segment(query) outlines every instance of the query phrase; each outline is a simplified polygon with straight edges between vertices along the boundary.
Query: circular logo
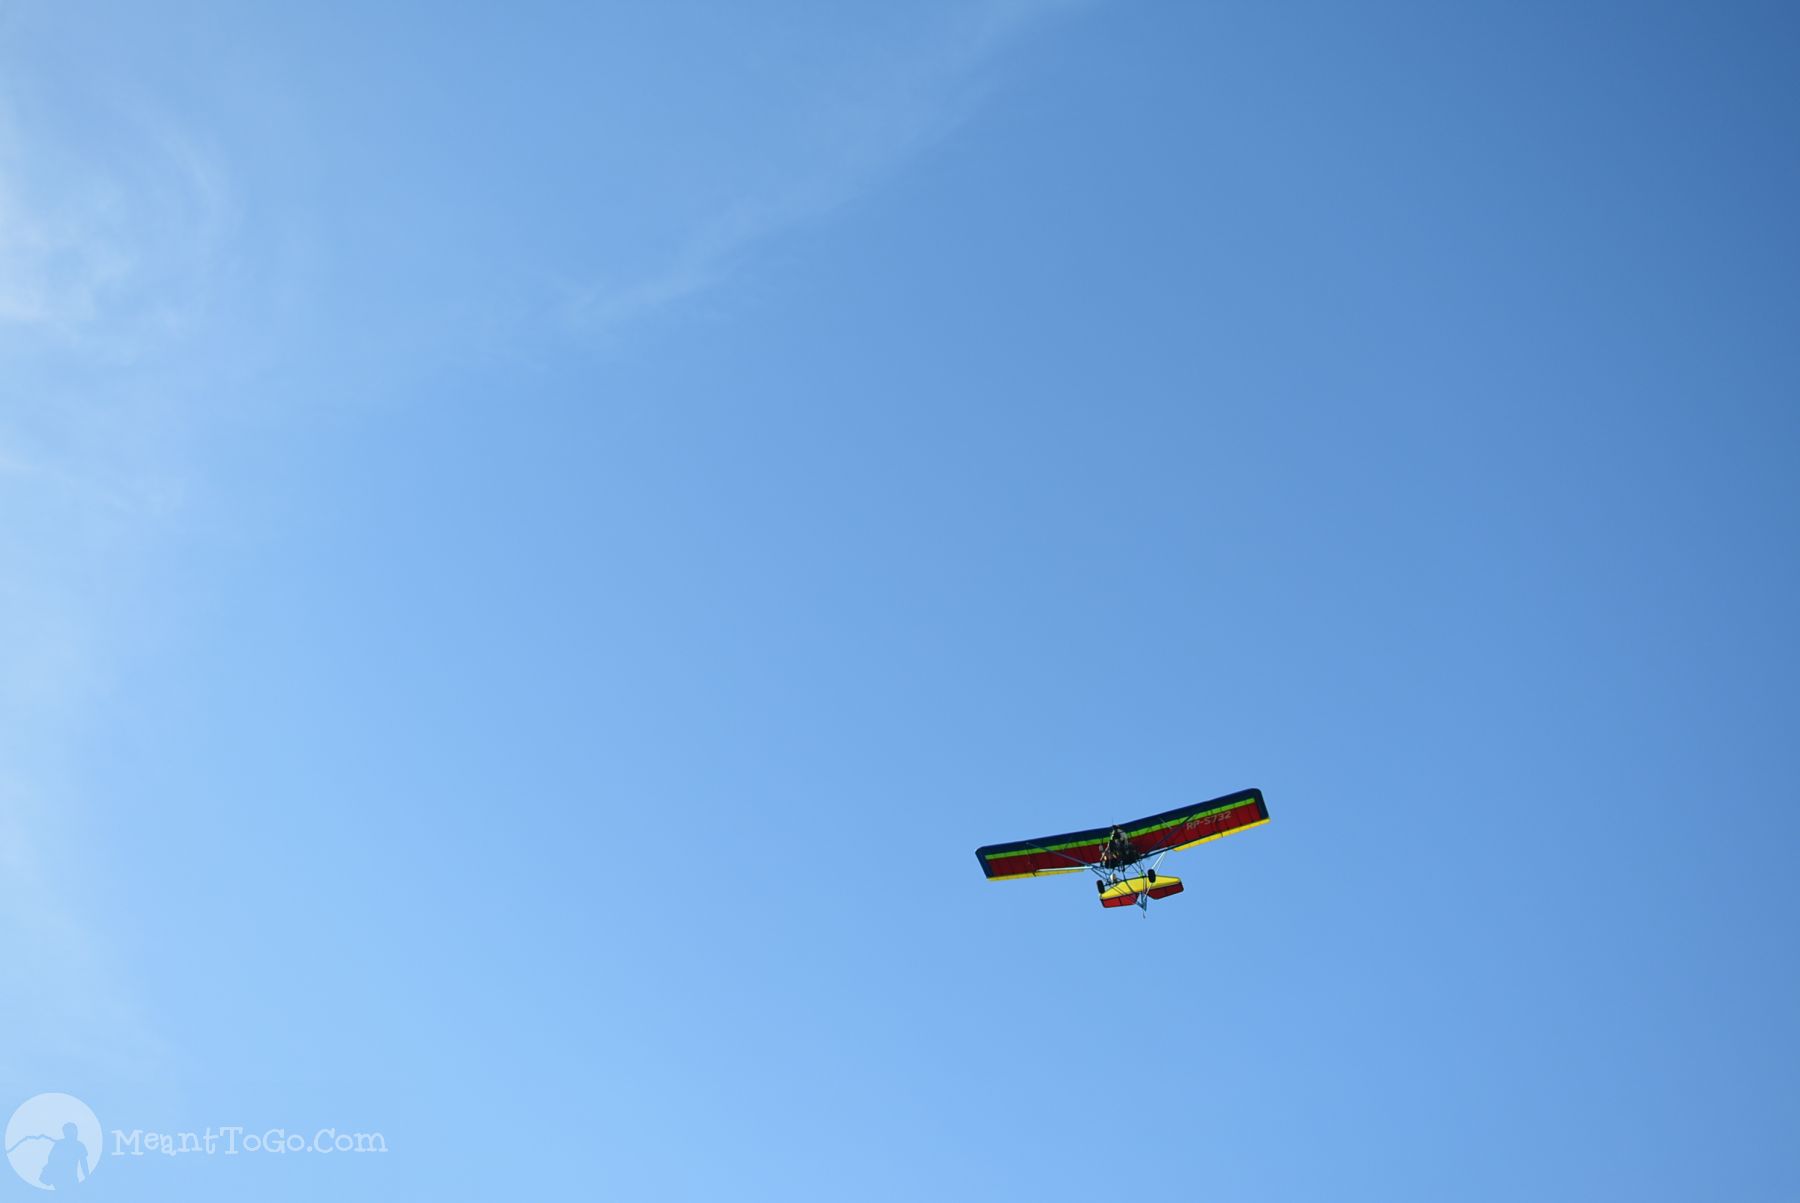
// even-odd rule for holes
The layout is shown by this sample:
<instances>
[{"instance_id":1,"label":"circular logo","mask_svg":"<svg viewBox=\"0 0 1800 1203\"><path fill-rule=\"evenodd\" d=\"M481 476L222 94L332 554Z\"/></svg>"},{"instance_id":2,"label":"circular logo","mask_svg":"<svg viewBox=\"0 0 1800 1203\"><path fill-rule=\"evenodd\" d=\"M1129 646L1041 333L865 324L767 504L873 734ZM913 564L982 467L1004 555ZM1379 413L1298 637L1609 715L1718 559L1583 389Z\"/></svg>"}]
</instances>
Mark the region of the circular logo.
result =
<instances>
[{"instance_id":1,"label":"circular logo","mask_svg":"<svg viewBox=\"0 0 1800 1203\"><path fill-rule=\"evenodd\" d=\"M6 1128L4 1138L8 1161L23 1180L35 1187L47 1190L70 1189L87 1178L98 1165L102 1151L102 1131L97 1117L81 1100L65 1093L47 1093L34 1096L16 1108Z\"/></svg>"}]
</instances>

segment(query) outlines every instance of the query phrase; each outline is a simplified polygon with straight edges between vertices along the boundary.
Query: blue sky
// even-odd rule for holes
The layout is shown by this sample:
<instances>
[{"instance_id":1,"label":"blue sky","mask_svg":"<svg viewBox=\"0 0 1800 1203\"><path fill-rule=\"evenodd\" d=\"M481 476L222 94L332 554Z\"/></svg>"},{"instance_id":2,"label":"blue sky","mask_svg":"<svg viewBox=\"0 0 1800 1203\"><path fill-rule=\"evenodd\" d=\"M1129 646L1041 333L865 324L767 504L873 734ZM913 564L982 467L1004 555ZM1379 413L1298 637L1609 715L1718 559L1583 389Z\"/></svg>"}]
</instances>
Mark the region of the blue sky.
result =
<instances>
[{"instance_id":1,"label":"blue sky","mask_svg":"<svg viewBox=\"0 0 1800 1203\"><path fill-rule=\"evenodd\" d=\"M1194 1199L1792 1198L1800 1188L1800 970L1793 952L1800 401L1800 22L1784 6L1014 3L545 6L521 11L14 4L0 12L0 945L0 1076L14 1096L74 1093L110 1128L381 1131L385 1157L108 1158L86 1192L119 1199L1092 1197L1122 1176ZM1169 862L1189 888L1145 919L1101 910L1081 880L984 884L973 847L1151 813L1255 784L1275 821Z\"/></svg>"}]
</instances>

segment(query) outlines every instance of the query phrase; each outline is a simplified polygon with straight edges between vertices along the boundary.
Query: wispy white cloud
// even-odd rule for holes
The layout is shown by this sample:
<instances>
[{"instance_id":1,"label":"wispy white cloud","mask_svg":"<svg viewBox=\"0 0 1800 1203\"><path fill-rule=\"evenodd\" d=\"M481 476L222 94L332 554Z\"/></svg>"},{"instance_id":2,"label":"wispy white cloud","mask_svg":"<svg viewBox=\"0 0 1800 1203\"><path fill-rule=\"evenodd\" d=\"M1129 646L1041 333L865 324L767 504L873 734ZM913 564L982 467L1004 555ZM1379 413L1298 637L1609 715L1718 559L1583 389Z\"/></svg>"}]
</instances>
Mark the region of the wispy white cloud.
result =
<instances>
[{"instance_id":1,"label":"wispy white cloud","mask_svg":"<svg viewBox=\"0 0 1800 1203\"><path fill-rule=\"evenodd\" d=\"M8 355L74 349L124 360L146 353L192 329L210 304L223 266L222 254L238 222L237 205L218 159L195 136L170 120L123 117L104 140L72 145L44 131L28 131L0 97L0 329Z\"/></svg>"},{"instance_id":2,"label":"wispy white cloud","mask_svg":"<svg viewBox=\"0 0 1800 1203\"><path fill-rule=\"evenodd\" d=\"M30 126L17 115L24 107L0 92L0 490L18 525L20 512L60 510L66 539L33 550L34 555L64 555L80 542L84 514L159 516L178 493L166 454L193 404L185 395L139 382L170 383L165 367L204 332L230 274L241 209L222 159L195 131L141 103L81 132ZM15 539L0 541L0 568L20 553Z\"/></svg>"},{"instance_id":3,"label":"wispy white cloud","mask_svg":"<svg viewBox=\"0 0 1800 1203\"><path fill-rule=\"evenodd\" d=\"M188 402L168 384L167 359L202 332L228 264L239 211L220 157L178 123L119 113L104 130L77 138L22 123L10 98L0 96L0 947L15 985L0 1011L15 1038L40 1054L123 1067L142 1063L155 1045L107 951L105 874L77 845L78 748L90 730L92 705L106 694L109 649L119 638L131 587L181 490L179 465L168 454L180 441Z\"/></svg>"},{"instance_id":4,"label":"wispy white cloud","mask_svg":"<svg viewBox=\"0 0 1800 1203\"><path fill-rule=\"evenodd\" d=\"M1089 0L989 0L964 11L923 48L859 70L856 86L820 100L824 116L805 143L806 154L789 164L778 184L744 188L737 199L691 230L658 267L632 278L591 283L573 290L565 308L569 322L580 331L604 333L709 290L731 275L743 255L762 242L804 222L826 216L878 184L954 132L974 112L988 82L983 70L1031 27L1058 13L1084 6Z\"/></svg>"}]
</instances>

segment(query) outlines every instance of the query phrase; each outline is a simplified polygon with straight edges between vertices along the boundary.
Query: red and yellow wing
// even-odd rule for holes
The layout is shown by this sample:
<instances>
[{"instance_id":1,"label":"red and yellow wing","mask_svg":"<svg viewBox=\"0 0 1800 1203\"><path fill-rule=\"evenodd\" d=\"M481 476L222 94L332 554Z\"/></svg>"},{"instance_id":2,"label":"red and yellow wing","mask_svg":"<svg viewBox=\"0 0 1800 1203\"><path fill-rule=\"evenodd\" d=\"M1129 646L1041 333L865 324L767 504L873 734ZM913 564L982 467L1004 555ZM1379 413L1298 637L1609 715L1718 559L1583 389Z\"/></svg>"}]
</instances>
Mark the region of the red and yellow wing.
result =
<instances>
[{"instance_id":1,"label":"red and yellow wing","mask_svg":"<svg viewBox=\"0 0 1800 1203\"><path fill-rule=\"evenodd\" d=\"M1259 790L1251 789L1120 825L1140 854L1182 850L1268 821L1268 811ZM988 880L999 880L1080 871L1100 863L1102 847L1110 834L1111 828L1094 829L979 848L976 853Z\"/></svg>"}]
</instances>

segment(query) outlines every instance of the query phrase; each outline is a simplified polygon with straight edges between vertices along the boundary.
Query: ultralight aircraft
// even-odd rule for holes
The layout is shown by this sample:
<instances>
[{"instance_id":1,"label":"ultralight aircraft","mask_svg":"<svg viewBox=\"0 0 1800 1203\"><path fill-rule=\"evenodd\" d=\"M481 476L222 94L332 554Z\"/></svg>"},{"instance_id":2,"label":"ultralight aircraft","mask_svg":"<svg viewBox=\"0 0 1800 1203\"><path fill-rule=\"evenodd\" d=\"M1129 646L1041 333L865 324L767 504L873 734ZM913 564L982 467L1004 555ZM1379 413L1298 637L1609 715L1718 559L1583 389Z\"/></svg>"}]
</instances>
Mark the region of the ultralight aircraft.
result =
<instances>
[{"instance_id":1,"label":"ultralight aircraft","mask_svg":"<svg viewBox=\"0 0 1800 1203\"><path fill-rule=\"evenodd\" d=\"M1108 908L1135 906L1147 913L1149 900L1161 900L1183 891L1181 879L1156 872L1165 855L1268 822L1268 811L1260 790L1250 789L1115 826L981 847L975 852L989 881L1088 871L1094 872L1101 905Z\"/></svg>"}]
</instances>

